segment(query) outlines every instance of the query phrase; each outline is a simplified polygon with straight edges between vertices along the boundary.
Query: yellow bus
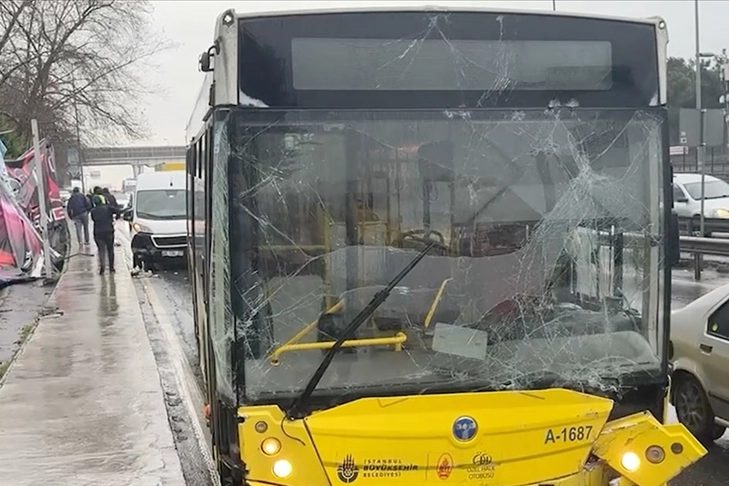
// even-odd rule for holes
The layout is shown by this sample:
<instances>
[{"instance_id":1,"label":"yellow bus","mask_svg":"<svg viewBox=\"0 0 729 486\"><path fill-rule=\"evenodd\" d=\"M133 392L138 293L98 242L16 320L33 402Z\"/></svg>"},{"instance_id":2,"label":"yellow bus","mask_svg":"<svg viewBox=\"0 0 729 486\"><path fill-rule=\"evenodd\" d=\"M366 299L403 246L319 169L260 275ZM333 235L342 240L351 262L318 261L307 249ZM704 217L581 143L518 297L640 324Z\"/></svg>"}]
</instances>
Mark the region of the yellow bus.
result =
<instances>
[{"instance_id":1,"label":"yellow bus","mask_svg":"<svg viewBox=\"0 0 729 486\"><path fill-rule=\"evenodd\" d=\"M166 162L155 166L155 171L184 171L186 168L185 162Z\"/></svg>"},{"instance_id":2,"label":"yellow bus","mask_svg":"<svg viewBox=\"0 0 729 486\"><path fill-rule=\"evenodd\" d=\"M198 60L206 79L188 130L188 253L200 357L217 468L223 486L286 486L471 484L481 486L662 486L707 452L681 424L666 424L671 271L679 240L671 205L666 99L666 23L660 19L617 19L567 13L402 7L392 2L385 8L356 7L239 14L229 9L217 19L214 41Z\"/></svg>"}]
</instances>

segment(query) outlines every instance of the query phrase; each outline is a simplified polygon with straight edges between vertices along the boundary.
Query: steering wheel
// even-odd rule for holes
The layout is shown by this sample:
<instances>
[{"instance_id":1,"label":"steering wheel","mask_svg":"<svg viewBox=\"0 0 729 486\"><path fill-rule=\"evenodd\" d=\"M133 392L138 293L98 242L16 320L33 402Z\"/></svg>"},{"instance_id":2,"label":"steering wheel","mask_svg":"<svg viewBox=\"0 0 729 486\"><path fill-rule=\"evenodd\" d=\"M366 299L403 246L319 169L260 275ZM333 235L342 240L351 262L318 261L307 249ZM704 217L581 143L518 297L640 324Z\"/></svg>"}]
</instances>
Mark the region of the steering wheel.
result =
<instances>
[{"instance_id":1,"label":"steering wheel","mask_svg":"<svg viewBox=\"0 0 729 486\"><path fill-rule=\"evenodd\" d=\"M435 240L435 247L448 251L449 247L445 243L445 237L439 232L434 230L422 229L415 229L417 230L412 230L402 233L399 241L402 245L406 240L413 240L427 245ZM437 241L430 237L434 234L439 241Z\"/></svg>"},{"instance_id":2,"label":"steering wheel","mask_svg":"<svg viewBox=\"0 0 729 486\"><path fill-rule=\"evenodd\" d=\"M426 229L415 229L402 233L401 240L412 237L416 235L423 235L423 237L418 239L426 240L432 235L436 235L440 241L441 244L445 244L445 239L443 235L439 232L434 230Z\"/></svg>"}]
</instances>

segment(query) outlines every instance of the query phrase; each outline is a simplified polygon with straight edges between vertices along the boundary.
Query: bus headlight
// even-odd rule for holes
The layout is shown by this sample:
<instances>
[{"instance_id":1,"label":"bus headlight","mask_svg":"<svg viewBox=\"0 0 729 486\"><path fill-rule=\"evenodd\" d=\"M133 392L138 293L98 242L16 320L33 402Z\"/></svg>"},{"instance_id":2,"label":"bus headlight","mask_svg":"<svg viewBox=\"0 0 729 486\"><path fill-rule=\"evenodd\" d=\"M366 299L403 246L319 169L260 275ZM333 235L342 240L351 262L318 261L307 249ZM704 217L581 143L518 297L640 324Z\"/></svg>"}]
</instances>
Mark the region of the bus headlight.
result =
<instances>
[{"instance_id":1,"label":"bus headlight","mask_svg":"<svg viewBox=\"0 0 729 486\"><path fill-rule=\"evenodd\" d=\"M641 461L637 454L633 452L627 452L623 454L621 460L621 464L624 469L629 472L633 472L637 471L640 467Z\"/></svg>"},{"instance_id":2,"label":"bus headlight","mask_svg":"<svg viewBox=\"0 0 729 486\"><path fill-rule=\"evenodd\" d=\"M261 450L267 455L272 456L278 453L281 448L281 444L279 440L270 436L269 438L264 439L261 445Z\"/></svg>"},{"instance_id":3,"label":"bus headlight","mask_svg":"<svg viewBox=\"0 0 729 486\"><path fill-rule=\"evenodd\" d=\"M654 445L647 448L645 454L646 458L650 463L655 464L659 464L664 461L666 456L665 451L663 448L657 445Z\"/></svg>"},{"instance_id":4,"label":"bus headlight","mask_svg":"<svg viewBox=\"0 0 729 486\"><path fill-rule=\"evenodd\" d=\"M284 459L275 462L273 466L273 471L274 475L282 479L288 477L292 472L292 466L290 462Z\"/></svg>"}]
</instances>

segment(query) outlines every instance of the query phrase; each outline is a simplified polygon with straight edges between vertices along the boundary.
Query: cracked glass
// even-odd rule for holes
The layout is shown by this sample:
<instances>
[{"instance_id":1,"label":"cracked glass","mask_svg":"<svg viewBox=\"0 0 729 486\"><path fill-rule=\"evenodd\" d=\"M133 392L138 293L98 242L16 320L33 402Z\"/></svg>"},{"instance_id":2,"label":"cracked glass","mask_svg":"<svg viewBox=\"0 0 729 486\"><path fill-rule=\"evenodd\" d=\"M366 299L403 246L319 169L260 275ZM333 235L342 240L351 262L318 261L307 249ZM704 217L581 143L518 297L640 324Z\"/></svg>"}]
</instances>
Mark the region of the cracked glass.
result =
<instances>
[{"instance_id":1,"label":"cracked glass","mask_svg":"<svg viewBox=\"0 0 729 486\"><path fill-rule=\"evenodd\" d=\"M588 97L614 88L615 45L601 41L554 44L551 49L518 40L504 16L493 16L498 39L482 43L451 39L445 26L454 20L448 14L419 15L426 27L410 39L362 39L344 44L333 38L289 39L289 56L299 52L298 60L289 60L290 89L362 93L399 92L416 100L418 90L478 94L472 104L446 109L308 109L276 106L272 88L240 90L240 107L222 115L215 128L212 254L212 337L219 391L244 403L293 399L302 392L326 352L347 325L429 242L436 244L338 353L313 394L331 403L358 396L566 386L619 392L626 377L659 374L662 366L663 280L663 109L657 106L657 81L637 87L646 101L639 109L583 106L575 93L584 90ZM554 93L535 109L500 105L512 95L527 91ZM327 72L309 54L323 50L340 60ZM428 75L435 65L440 77Z\"/></svg>"},{"instance_id":2,"label":"cracked glass","mask_svg":"<svg viewBox=\"0 0 729 486\"><path fill-rule=\"evenodd\" d=\"M354 112L315 116L300 112L281 114L275 122L257 125L239 117L230 175L232 295L237 335L245 349L245 386L248 399L297 393L307 383L323 354L311 344L333 342L346 324L431 240L438 242L427 257L405 278L333 362L317 390L338 393L343 389L414 388L419 391L517 386L519 378L548 372L568 381L600 380L659 367L658 303L661 244L660 183L657 170L660 159L661 118L645 111L600 111L556 107L531 111L425 112L407 115Z\"/></svg>"}]
</instances>

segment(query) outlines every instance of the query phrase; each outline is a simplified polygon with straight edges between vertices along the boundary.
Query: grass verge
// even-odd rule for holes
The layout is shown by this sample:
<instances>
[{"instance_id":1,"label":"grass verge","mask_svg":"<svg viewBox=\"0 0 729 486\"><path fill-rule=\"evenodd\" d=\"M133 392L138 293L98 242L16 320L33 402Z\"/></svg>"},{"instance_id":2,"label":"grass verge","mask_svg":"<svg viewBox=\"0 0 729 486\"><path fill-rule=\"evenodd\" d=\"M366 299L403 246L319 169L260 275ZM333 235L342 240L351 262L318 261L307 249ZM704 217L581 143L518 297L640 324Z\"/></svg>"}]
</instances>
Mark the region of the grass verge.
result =
<instances>
[{"instance_id":1,"label":"grass verge","mask_svg":"<svg viewBox=\"0 0 729 486\"><path fill-rule=\"evenodd\" d=\"M36 318L34 322L26 325L22 327L18 338L15 343L16 345L11 357L7 362L0 363L0 385L9 368L20 351L31 336L38 323L38 318Z\"/></svg>"}]
</instances>

